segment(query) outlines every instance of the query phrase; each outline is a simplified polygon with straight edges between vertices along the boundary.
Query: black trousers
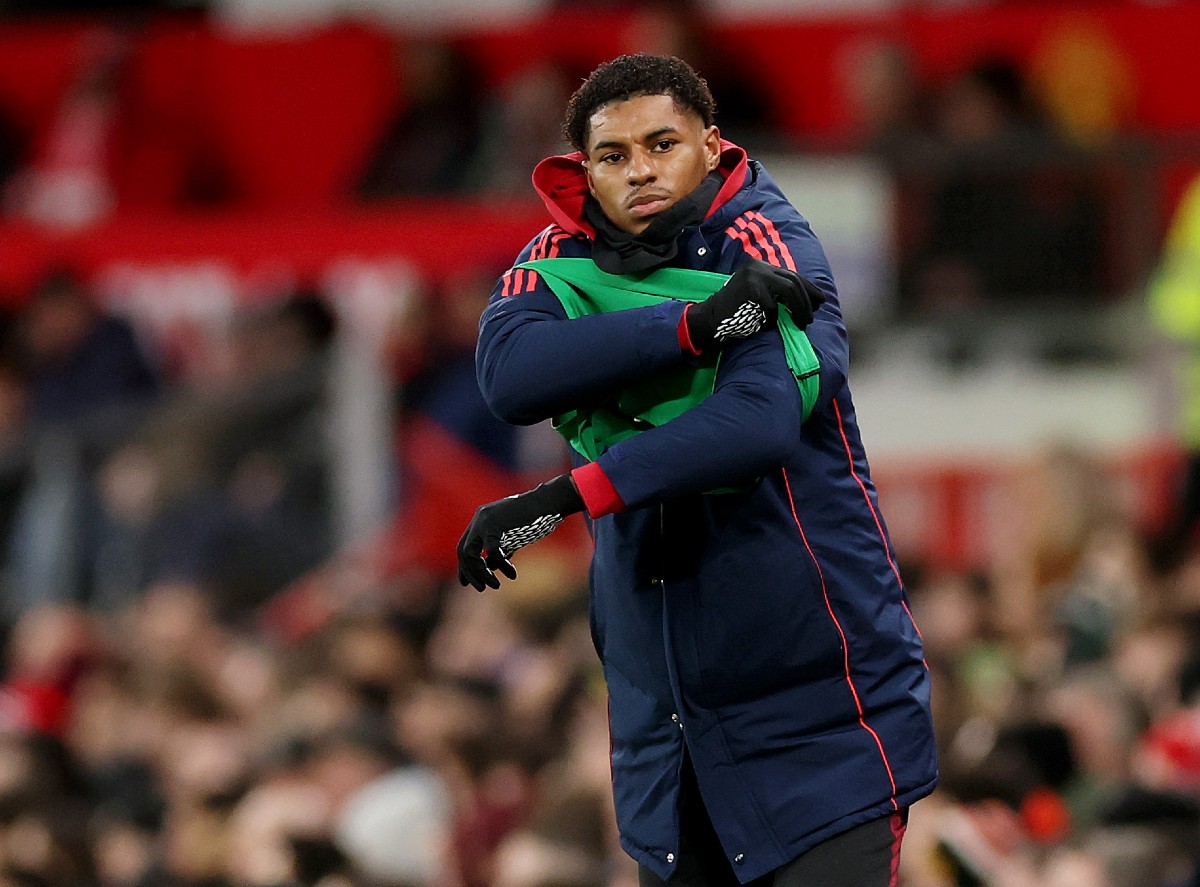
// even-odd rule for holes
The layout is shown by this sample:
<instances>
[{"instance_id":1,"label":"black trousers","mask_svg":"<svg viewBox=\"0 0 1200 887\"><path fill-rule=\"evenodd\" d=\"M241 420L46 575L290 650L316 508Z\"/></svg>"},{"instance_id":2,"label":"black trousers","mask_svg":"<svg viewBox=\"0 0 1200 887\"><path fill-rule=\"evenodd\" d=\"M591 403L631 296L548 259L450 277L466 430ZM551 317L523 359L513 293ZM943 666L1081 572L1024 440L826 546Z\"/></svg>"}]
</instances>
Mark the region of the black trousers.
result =
<instances>
[{"instance_id":1,"label":"black trousers","mask_svg":"<svg viewBox=\"0 0 1200 887\"><path fill-rule=\"evenodd\" d=\"M823 842L770 874L749 882L748 887L896 887L900 847L907 819L907 809L863 824ZM666 882L644 866L639 867L639 887L740 887L740 883L724 853L699 794L690 762L685 762L682 787L681 836L678 866L673 877Z\"/></svg>"}]
</instances>

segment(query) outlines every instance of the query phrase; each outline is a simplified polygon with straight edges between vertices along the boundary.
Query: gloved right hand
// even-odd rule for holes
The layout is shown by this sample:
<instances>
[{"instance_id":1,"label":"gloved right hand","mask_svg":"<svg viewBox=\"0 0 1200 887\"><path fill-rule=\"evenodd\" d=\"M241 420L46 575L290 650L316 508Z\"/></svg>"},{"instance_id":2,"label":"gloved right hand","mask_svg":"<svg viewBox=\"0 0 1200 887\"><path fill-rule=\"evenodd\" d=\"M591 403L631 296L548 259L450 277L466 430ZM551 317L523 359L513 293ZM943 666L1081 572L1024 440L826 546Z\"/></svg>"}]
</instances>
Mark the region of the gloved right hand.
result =
<instances>
[{"instance_id":1,"label":"gloved right hand","mask_svg":"<svg viewBox=\"0 0 1200 887\"><path fill-rule=\"evenodd\" d=\"M688 333L693 345L701 352L732 339L742 339L776 324L780 304L787 307L796 326L803 330L812 321L814 312L826 300L823 292L814 284L792 271L774 266L762 260L751 258L738 268L721 289L704 301L688 307L686 317Z\"/></svg>"},{"instance_id":2,"label":"gloved right hand","mask_svg":"<svg viewBox=\"0 0 1200 887\"><path fill-rule=\"evenodd\" d=\"M460 584L483 591L485 587L500 588L497 570L510 579L516 579L516 570L510 559L514 552L545 537L567 516L585 509L585 504L570 474L564 474L529 491L490 503L479 508L458 543L458 577Z\"/></svg>"}]
</instances>

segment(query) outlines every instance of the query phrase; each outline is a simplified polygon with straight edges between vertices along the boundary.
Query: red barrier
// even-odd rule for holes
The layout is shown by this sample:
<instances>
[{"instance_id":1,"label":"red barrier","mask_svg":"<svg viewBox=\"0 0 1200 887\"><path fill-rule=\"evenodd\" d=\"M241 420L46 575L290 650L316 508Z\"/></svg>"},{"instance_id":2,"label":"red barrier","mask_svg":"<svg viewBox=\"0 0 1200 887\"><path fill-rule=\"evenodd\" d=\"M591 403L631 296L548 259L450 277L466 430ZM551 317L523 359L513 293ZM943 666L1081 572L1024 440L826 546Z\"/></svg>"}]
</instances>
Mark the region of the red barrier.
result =
<instances>
[{"instance_id":1,"label":"red barrier","mask_svg":"<svg viewBox=\"0 0 1200 887\"><path fill-rule=\"evenodd\" d=\"M402 208L238 211L199 213L143 212L121 214L112 221L73 232L57 233L18 222L0 223L0 241L4 246L4 259L0 264L0 300L18 301L43 273L64 264L95 280L121 265L166 268L216 263L235 276L249 277L269 268L275 277L312 282L335 261L348 258L379 262L402 262L422 276L435 281L466 267L493 267L499 274L550 220L537 202L424 200L406 202Z\"/></svg>"}]
</instances>

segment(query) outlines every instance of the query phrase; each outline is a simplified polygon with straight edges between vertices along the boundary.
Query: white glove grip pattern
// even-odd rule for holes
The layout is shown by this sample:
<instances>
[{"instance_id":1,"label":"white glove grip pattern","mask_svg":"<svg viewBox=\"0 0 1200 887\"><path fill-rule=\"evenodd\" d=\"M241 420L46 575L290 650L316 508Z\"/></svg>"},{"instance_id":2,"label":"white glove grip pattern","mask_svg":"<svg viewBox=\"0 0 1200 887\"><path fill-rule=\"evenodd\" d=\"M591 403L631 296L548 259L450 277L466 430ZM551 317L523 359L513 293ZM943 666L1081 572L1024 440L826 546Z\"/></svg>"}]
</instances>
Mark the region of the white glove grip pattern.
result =
<instances>
[{"instance_id":1,"label":"white glove grip pattern","mask_svg":"<svg viewBox=\"0 0 1200 887\"><path fill-rule=\"evenodd\" d=\"M562 522L563 516L559 514L549 514L540 517L530 524L505 531L501 536L499 546L501 556L508 558L519 549L543 538L553 531L558 524Z\"/></svg>"},{"instance_id":2,"label":"white glove grip pattern","mask_svg":"<svg viewBox=\"0 0 1200 887\"><path fill-rule=\"evenodd\" d=\"M766 312L757 302L747 301L740 306L733 315L723 320L717 325L714 337L717 342L732 338L746 338L762 329L767 320Z\"/></svg>"}]
</instances>

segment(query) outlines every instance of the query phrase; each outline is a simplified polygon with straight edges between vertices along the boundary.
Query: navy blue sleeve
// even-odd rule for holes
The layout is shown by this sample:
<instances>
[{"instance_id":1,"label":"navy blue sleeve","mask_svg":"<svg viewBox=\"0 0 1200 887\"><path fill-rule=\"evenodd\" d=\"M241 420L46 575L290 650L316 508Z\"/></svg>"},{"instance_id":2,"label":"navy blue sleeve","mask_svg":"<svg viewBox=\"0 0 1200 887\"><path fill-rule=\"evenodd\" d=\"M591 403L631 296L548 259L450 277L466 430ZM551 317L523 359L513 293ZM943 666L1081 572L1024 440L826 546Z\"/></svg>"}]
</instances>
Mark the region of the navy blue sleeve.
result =
<instances>
[{"instance_id":1,"label":"navy blue sleeve","mask_svg":"<svg viewBox=\"0 0 1200 887\"><path fill-rule=\"evenodd\" d=\"M827 298L805 331L820 362L820 384L818 397L813 412L825 409L846 383L849 358L847 335L833 276L822 246L806 219L792 206L765 173L759 170L760 183L767 197L760 208L744 213L726 230L734 261L726 263L731 270L749 255L794 271L819 286Z\"/></svg>"},{"instance_id":2,"label":"navy blue sleeve","mask_svg":"<svg viewBox=\"0 0 1200 887\"><path fill-rule=\"evenodd\" d=\"M488 405L498 417L515 424L532 424L573 409L601 403L629 382L678 364L686 359L679 342L678 329L685 305L681 302L666 302L650 307L568 319L559 301L538 275L519 270L515 279L510 271L498 281L481 319L476 359L479 386ZM526 260L532 247L525 248L516 265Z\"/></svg>"},{"instance_id":3,"label":"navy blue sleeve","mask_svg":"<svg viewBox=\"0 0 1200 887\"><path fill-rule=\"evenodd\" d=\"M695 407L662 426L642 432L613 446L597 461L625 505L630 508L666 498L711 490L749 480L779 468L794 450L801 433L802 406L800 393L788 366L779 333L769 329L724 349L713 394Z\"/></svg>"},{"instance_id":4,"label":"navy blue sleeve","mask_svg":"<svg viewBox=\"0 0 1200 887\"><path fill-rule=\"evenodd\" d=\"M822 247L806 220L794 211L782 219L778 225L778 231L793 258L796 272L819 286L826 295L826 301L814 315L814 319L805 331L820 362L820 387L814 413L825 409L847 382L849 350L845 325L831 271Z\"/></svg>"}]
</instances>

